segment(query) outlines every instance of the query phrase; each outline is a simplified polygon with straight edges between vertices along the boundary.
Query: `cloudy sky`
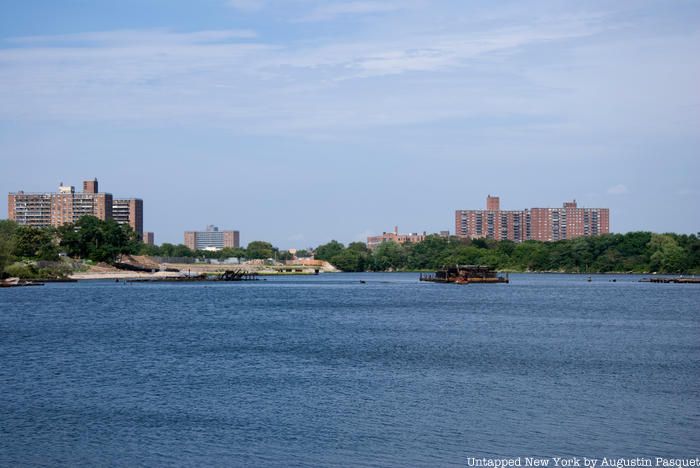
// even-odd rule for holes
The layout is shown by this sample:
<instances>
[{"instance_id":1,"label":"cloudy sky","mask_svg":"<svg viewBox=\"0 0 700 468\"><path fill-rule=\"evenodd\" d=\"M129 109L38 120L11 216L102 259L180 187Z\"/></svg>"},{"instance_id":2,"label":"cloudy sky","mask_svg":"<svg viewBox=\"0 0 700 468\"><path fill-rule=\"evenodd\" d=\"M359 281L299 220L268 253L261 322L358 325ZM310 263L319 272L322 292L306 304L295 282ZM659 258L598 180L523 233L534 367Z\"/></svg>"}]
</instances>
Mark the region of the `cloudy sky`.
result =
<instances>
[{"instance_id":1,"label":"cloudy sky","mask_svg":"<svg viewBox=\"0 0 700 468\"><path fill-rule=\"evenodd\" d=\"M0 191L54 191L60 182L80 186L83 179L98 177L102 191L145 199L145 228L156 232L156 242L182 242L182 233L212 224L241 231L242 243L264 238L283 248L312 246L334 238L346 243L399 226L401 231L454 231L454 209L482 208L487 194L500 195L503 209L556 206L575 198L581 206L610 208L612 231L650 230L692 233L700 230L700 1L622 1L595 2L372 0L95 0L25 0L0 3ZM0 204L0 219L7 216L6 204Z\"/></svg>"}]
</instances>

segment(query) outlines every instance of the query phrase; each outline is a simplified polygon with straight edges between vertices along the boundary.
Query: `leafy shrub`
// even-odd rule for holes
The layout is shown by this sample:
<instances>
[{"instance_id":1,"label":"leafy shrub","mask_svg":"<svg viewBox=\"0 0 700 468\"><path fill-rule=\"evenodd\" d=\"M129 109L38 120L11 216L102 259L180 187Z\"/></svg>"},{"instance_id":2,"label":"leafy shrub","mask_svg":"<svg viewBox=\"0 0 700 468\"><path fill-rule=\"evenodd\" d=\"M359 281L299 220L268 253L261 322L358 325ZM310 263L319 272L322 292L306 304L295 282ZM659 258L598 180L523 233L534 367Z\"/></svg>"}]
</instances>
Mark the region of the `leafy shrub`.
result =
<instances>
[{"instance_id":1,"label":"leafy shrub","mask_svg":"<svg viewBox=\"0 0 700 468\"><path fill-rule=\"evenodd\" d=\"M21 262L17 262L5 267L5 273L11 277L18 277L24 279L32 279L36 277L36 271L32 267L32 266Z\"/></svg>"}]
</instances>

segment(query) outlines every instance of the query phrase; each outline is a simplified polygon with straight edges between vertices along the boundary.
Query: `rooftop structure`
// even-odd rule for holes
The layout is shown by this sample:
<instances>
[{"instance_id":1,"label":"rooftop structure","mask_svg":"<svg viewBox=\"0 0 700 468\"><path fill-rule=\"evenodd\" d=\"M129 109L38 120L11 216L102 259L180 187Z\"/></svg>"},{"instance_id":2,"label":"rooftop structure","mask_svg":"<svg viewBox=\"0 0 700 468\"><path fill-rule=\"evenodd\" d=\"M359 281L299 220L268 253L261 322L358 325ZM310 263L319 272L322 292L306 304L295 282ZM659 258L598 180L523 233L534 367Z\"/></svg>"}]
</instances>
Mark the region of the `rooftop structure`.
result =
<instances>
[{"instance_id":1,"label":"rooftop structure","mask_svg":"<svg viewBox=\"0 0 700 468\"><path fill-rule=\"evenodd\" d=\"M489 195L487 199L486 210L456 210L455 215L455 232L458 237L467 238L488 238L498 240L508 240L519 242L527 240L554 241L569 239L585 236L592 236L609 233L609 208L579 208L575 200L570 202L565 202L561 208L533 208L521 210L500 210L500 198Z\"/></svg>"}]
</instances>

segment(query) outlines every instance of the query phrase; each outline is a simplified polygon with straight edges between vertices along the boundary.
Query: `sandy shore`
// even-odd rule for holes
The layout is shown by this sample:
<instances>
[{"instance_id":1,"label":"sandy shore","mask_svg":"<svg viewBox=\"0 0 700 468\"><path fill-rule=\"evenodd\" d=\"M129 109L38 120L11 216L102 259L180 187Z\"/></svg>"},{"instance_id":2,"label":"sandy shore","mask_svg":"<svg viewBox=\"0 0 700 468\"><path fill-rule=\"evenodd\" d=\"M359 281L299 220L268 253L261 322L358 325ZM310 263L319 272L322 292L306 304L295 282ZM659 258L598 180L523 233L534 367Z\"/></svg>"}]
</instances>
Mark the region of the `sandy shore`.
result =
<instances>
[{"instance_id":1,"label":"sandy shore","mask_svg":"<svg viewBox=\"0 0 700 468\"><path fill-rule=\"evenodd\" d=\"M261 264L172 264L168 263L158 264L151 261L146 257L136 257L144 267L160 270L153 273L121 270L109 265L101 264L91 266L88 271L72 273L69 278L77 280L103 280L126 279L155 279L172 277L195 276L203 274L212 275L222 274L227 270L241 270L262 275L289 274L313 274L315 268L304 266L295 266L290 268L304 270L295 272L284 272L283 269L291 267L281 265L273 266ZM332 272L337 271L330 263L318 268L324 272ZM168 269L180 271L164 271Z\"/></svg>"},{"instance_id":2,"label":"sandy shore","mask_svg":"<svg viewBox=\"0 0 700 468\"><path fill-rule=\"evenodd\" d=\"M122 279L147 279L151 278L153 279L183 276L181 273L160 271L155 273L147 273L118 270L113 272L82 272L69 275L69 278L77 280L99 280Z\"/></svg>"}]
</instances>

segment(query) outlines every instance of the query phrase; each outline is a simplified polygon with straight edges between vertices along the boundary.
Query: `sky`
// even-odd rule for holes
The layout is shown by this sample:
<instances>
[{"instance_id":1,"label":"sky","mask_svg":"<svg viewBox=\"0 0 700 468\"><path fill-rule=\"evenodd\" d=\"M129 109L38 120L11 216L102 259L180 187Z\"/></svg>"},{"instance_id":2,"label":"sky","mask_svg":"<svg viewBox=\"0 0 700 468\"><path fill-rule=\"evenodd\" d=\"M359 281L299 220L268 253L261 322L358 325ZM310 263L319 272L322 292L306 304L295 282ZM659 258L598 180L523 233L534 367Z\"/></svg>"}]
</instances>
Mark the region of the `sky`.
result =
<instances>
[{"instance_id":1,"label":"sky","mask_svg":"<svg viewBox=\"0 0 700 468\"><path fill-rule=\"evenodd\" d=\"M0 191L55 191L60 182L82 188L82 180L98 178L101 191L144 199L144 229L155 232L156 243L182 243L184 230L203 230L207 224L240 231L242 244L264 239L283 249L311 247L334 239L347 243L399 227L400 232L454 232L454 210L484 208L486 195L500 195L503 210L558 206L575 198L580 206L611 208L611 231L699 232L700 223L700 1L598 1L258 0L0 0ZM7 218L7 206L0 203L0 218Z\"/></svg>"}]
</instances>

